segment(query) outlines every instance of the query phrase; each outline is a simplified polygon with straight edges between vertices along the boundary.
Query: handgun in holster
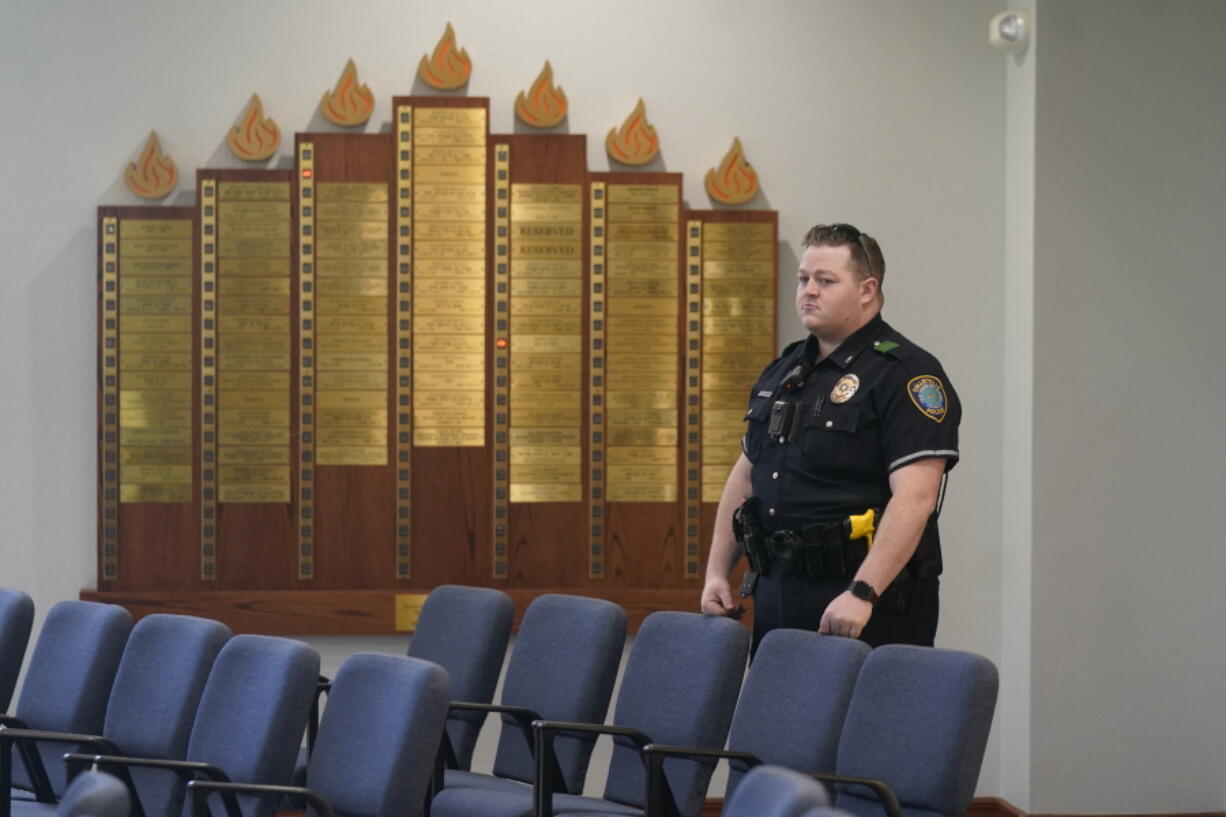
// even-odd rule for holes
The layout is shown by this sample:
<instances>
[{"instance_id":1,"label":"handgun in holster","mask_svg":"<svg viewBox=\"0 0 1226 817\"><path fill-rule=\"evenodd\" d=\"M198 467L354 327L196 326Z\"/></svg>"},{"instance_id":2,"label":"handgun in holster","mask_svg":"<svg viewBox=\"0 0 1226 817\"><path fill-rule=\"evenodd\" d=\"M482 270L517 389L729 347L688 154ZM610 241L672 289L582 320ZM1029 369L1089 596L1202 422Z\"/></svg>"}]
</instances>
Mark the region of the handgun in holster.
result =
<instances>
[{"instance_id":1,"label":"handgun in holster","mask_svg":"<svg viewBox=\"0 0 1226 817\"><path fill-rule=\"evenodd\" d=\"M743 598L754 595L759 576L764 574L768 568L765 545L764 534L757 520L756 511L758 501L756 497L750 497L734 510L732 520L733 533L736 541L741 547L746 556L749 566L742 579L738 591Z\"/></svg>"}]
</instances>

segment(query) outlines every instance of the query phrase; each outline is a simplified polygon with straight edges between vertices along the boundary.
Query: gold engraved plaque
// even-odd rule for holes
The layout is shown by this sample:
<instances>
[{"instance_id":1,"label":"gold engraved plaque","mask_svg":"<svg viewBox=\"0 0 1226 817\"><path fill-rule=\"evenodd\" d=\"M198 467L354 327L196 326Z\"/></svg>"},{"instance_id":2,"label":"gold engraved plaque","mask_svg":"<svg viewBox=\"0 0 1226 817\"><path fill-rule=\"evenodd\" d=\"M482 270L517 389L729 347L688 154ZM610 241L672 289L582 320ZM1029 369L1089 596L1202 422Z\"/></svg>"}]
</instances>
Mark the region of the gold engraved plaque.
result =
<instances>
[{"instance_id":1,"label":"gold engraved plaque","mask_svg":"<svg viewBox=\"0 0 1226 817\"><path fill-rule=\"evenodd\" d=\"M129 334L120 335L119 349L123 353L148 352L158 351L175 352L190 352L192 348L192 336L188 334Z\"/></svg>"},{"instance_id":2,"label":"gold engraved plaque","mask_svg":"<svg viewBox=\"0 0 1226 817\"><path fill-rule=\"evenodd\" d=\"M279 447L256 447L222 446L218 452L218 462L223 465L237 464L250 465L289 465L289 453L287 449ZM284 478L278 477L272 482L288 482L288 472Z\"/></svg>"},{"instance_id":3,"label":"gold engraved plaque","mask_svg":"<svg viewBox=\"0 0 1226 817\"><path fill-rule=\"evenodd\" d=\"M656 242L667 241L676 242L679 237L679 226L674 222L642 223L631 223L611 222L608 228L608 241L652 241Z\"/></svg>"},{"instance_id":4,"label":"gold engraved plaque","mask_svg":"<svg viewBox=\"0 0 1226 817\"><path fill-rule=\"evenodd\" d=\"M731 317L703 316L703 330L704 336L725 334L730 335L761 335L768 336L772 334L774 329L774 322L773 317L766 316L754 317Z\"/></svg>"},{"instance_id":5,"label":"gold engraved plaque","mask_svg":"<svg viewBox=\"0 0 1226 817\"><path fill-rule=\"evenodd\" d=\"M419 157L419 164L415 167L414 174L415 181L421 184L484 184L486 180L484 163L477 165L421 165Z\"/></svg>"},{"instance_id":6,"label":"gold engraved plaque","mask_svg":"<svg viewBox=\"0 0 1226 817\"><path fill-rule=\"evenodd\" d=\"M511 264L513 285L517 279L521 281L528 278L555 278L582 277L582 259L553 259L533 258L529 259L513 258Z\"/></svg>"},{"instance_id":7,"label":"gold engraved plaque","mask_svg":"<svg viewBox=\"0 0 1226 817\"><path fill-rule=\"evenodd\" d=\"M316 249L319 258L386 258L388 254L388 240L356 240L324 239L316 242Z\"/></svg>"},{"instance_id":8,"label":"gold engraved plaque","mask_svg":"<svg viewBox=\"0 0 1226 817\"><path fill-rule=\"evenodd\" d=\"M219 272L230 278L245 277L276 276L288 277L290 273L290 257L227 257L217 262Z\"/></svg>"},{"instance_id":9,"label":"gold engraved plaque","mask_svg":"<svg viewBox=\"0 0 1226 817\"><path fill-rule=\"evenodd\" d=\"M727 279L725 280L713 280L704 283L703 291L705 296L711 298L763 298L764 291L769 292L771 280L755 279Z\"/></svg>"},{"instance_id":10,"label":"gold engraved plaque","mask_svg":"<svg viewBox=\"0 0 1226 817\"><path fill-rule=\"evenodd\" d=\"M582 337L577 335L562 334L554 335L513 335L510 346L513 355L518 354L551 355L556 354L581 353L582 349ZM546 368L553 368L547 363L539 363L532 366L539 365ZM524 362L524 368L530 365ZM522 365L517 361L516 366Z\"/></svg>"},{"instance_id":11,"label":"gold engraved plaque","mask_svg":"<svg viewBox=\"0 0 1226 817\"><path fill-rule=\"evenodd\" d=\"M424 315L470 315L483 312L485 301L483 297L460 297L424 296L417 299L414 313Z\"/></svg>"},{"instance_id":12,"label":"gold engraved plaque","mask_svg":"<svg viewBox=\"0 0 1226 817\"><path fill-rule=\"evenodd\" d=\"M676 204L610 203L608 207L608 220L613 223L630 222L673 222L677 220L678 212Z\"/></svg>"},{"instance_id":13,"label":"gold engraved plaque","mask_svg":"<svg viewBox=\"0 0 1226 817\"><path fill-rule=\"evenodd\" d=\"M191 314L191 296L140 296L130 296L123 298L121 306L121 314L127 315L136 314Z\"/></svg>"},{"instance_id":14,"label":"gold engraved plaque","mask_svg":"<svg viewBox=\"0 0 1226 817\"><path fill-rule=\"evenodd\" d=\"M483 130L464 128L417 127L414 133L414 145L428 146L463 147L484 146L486 142L486 135Z\"/></svg>"},{"instance_id":15,"label":"gold engraved plaque","mask_svg":"<svg viewBox=\"0 0 1226 817\"><path fill-rule=\"evenodd\" d=\"M680 188L676 185L629 185L609 184L607 190L607 199L610 204L625 204L629 203L638 204L646 203L657 204L677 204L680 200ZM611 212L610 219L615 220ZM675 210L672 218L676 218Z\"/></svg>"},{"instance_id":16,"label":"gold engraved plaque","mask_svg":"<svg viewBox=\"0 0 1226 817\"><path fill-rule=\"evenodd\" d=\"M192 367L191 354L169 353L138 353L125 355L120 358L120 369L122 373L131 370L189 371Z\"/></svg>"},{"instance_id":17,"label":"gold engraved plaque","mask_svg":"<svg viewBox=\"0 0 1226 817\"><path fill-rule=\"evenodd\" d=\"M435 335L418 335L413 342L414 349L418 354L427 353L441 353L482 354L485 348L484 337L477 335L449 335L437 334Z\"/></svg>"},{"instance_id":18,"label":"gold engraved plaque","mask_svg":"<svg viewBox=\"0 0 1226 817\"><path fill-rule=\"evenodd\" d=\"M621 426L638 427L675 427L678 419L677 411L666 409L637 409L635 410L623 410L609 416L609 423L611 427Z\"/></svg>"},{"instance_id":19,"label":"gold engraved plaque","mask_svg":"<svg viewBox=\"0 0 1226 817\"><path fill-rule=\"evenodd\" d=\"M272 241L277 240L288 242L290 235L290 224L288 220L280 222L272 221L268 222L235 220L227 223L221 223L221 231L227 240L222 245L223 253L226 248L235 246L232 242L237 239L254 239L264 241ZM257 255L277 257L288 253L262 251Z\"/></svg>"},{"instance_id":20,"label":"gold engraved plaque","mask_svg":"<svg viewBox=\"0 0 1226 817\"><path fill-rule=\"evenodd\" d=\"M677 487L675 483L653 485L628 483L616 481L612 474L607 491L608 502L675 502L677 498Z\"/></svg>"},{"instance_id":21,"label":"gold engraved plaque","mask_svg":"<svg viewBox=\"0 0 1226 817\"><path fill-rule=\"evenodd\" d=\"M225 503L243 502L248 503L287 503L291 501L291 490L289 484L265 485L237 484L223 484L218 487L218 497L220 502Z\"/></svg>"},{"instance_id":22,"label":"gold engraved plaque","mask_svg":"<svg viewBox=\"0 0 1226 817\"><path fill-rule=\"evenodd\" d=\"M327 409L319 411L319 418L321 425L343 428L385 428L387 423L387 411L383 409L350 409Z\"/></svg>"},{"instance_id":23,"label":"gold engraved plaque","mask_svg":"<svg viewBox=\"0 0 1226 817\"><path fill-rule=\"evenodd\" d=\"M513 428L509 432L509 441L511 446L572 446L577 447L581 445L581 435L578 428Z\"/></svg>"},{"instance_id":24,"label":"gold engraved plaque","mask_svg":"<svg viewBox=\"0 0 1226 817\"><path fill-rule=\"evenodd\" d=\"M775 355L775 348L773 336L769 333L765 335L749 336L725 335L708 336L703 338L703 349L709 355L720 355L730 353L754 353L761 362L759 372Z\"/></svg>"},{"instance_id":25,"label":"gold engraved plaque","mask_svg":"<svg viewBox=\"0 0 1226 817\"><path fill-rule=\"evenodd\" d=\"M288 191L282 201L239 201L227 200L219 203L217 211L218 221L223 230L233 224L242 224L248 222L269 222L282 221L289 223L291 219Z\"/></svg>"},{"instance_id":26,"label":"gold engraved plaque","mask_svg":"<svg viewBox=\"0 0 1226 817\"><path fill-rule=\"evenodd\" d=\"M419 107L414 110L414 119L418 134L424 128L439 127L480 129L484 140L483 131L486 125L486 112L484 108L427 108Z\"/></svg>"},{"instance_id":27,"label":"gold engraved plaque","mask_svg":"<svg viewBox=\"0 0 1226 817\"><path fill-rule=\"evenodd\" d=\"M290 309L289 299L284 297L264 296L237 296L233 297L223 296L218 299L218 312L224 315L247 315L264 314L281 315L289 313Z\"/></svg>"},{"instance_id":28,"label":"gold engraved plaque","mask_svg":"<svg viewBox=\"0 0 1226 817\"><path fill-rule=\"evenodd\" d=\"M320 389L317 395L316 404L320 410L329 409L380 409L386 407L388 398L385 391L345 390L339 390L333 391Z\"/></svg>"},{"instance_id":29,"label":"gold engraved plaque","mask_svg":"<svg viewBox=\"0 0 1226 817\"><path fill-rule=\"evenodd\" d=\"M703 299L703 316L757 316L768 315L773 317L774 311L774 301L760 298L719 298L711 297Z\"/></svg>"},{"instance_id":30,"label":"gold engraved plaque","mask_svg":"<svg viewBox=\"0 0 1226 817\"><path fill-rule=\"evenodd\" d=\"M346 390L353 389L386 391L388 384L388 375L385 371L321 371L317 376L316 381L317 388L321 390Z\"/></svg>"},{"instance_id":31,"label":"gold engraved plaque","mask_svg":"<svg viewBox=\"0 0 1226 817\"><path fill-rule=\"evenodd\" d=\"M387 445L388 433L386 428L371 428L333 428L321 430L317 435L316 442L321 445L336 447L362 447L367 448Z\"/></svg>"},{"instance_id":32,"label":"gold engraved plaque","mask_svg":"<svg viewBox=\"0 0 1226 817\"><path fill-rule=\"evenodd\" d=\"M607 290L610 297L620 299L643 297L664 299L676 297L679 291L679 284L676 277L657 279L625 279L619 276L610 275Z\"/></svg>"},{"instance_id":33,"label":"gold engraved plaque","mask_svg":"<svg viewBox=\"0 0 1226 817\"><path fill-rule=\"evenodd\" d=\"M456 371L452 372L447 370L420 372L417 377L417 394L433 391L442 393L465 392L480 394L485 386L485 374L483 369Z\"/></svg>"},{"instance_id":34,"label":"gold engraved plaque","mask_svg":"<svg viewBox=\"0 0 1226 817\"><path fill-rule=\"evenodd\" d=\"M381 240L387 237L389 228L386 221L327 221L319 219L316 226L316 234L326 246L331 246L332 242L323 242L324 239L347 240Z\"/></svg>"},{"instance_id":35,"label":"gold engraved plaque","mask_svg":"<svg viewBox=\"0 0 1226 817\"><path fill-rule=\"evenodd\" d=\"M359 354L329 353L317 355L317 367L322 370L337 370L352 371L385 369L387 364L387 354Z\"/></svg>"},{"instance_id":36,"label":"gold engraved plaque","mask_svg":"<svg viewBox=\"0 0 1226 817\"><path fill-rule=\"evenodd\" d=\"M426 428L415 424L413 431L414 445L420 447L480 447L485 445L485 438L484 427L462 428L442 428L438 427Z\"/></svg>"},{"instance_id":37,"label":"gold engraved plaque","mask_svg":"<svg viewBox=\"0 0 1226 817\"><path fill-rule=\"evenodd\" d=\"M669 470L662 470L658 473L672 474L671 469L677 465L677 449L672 447L636 446L617 446L611 445L606 448L606 461L611 469L620 466L667 466ZM648 469L656 474L656 469Z\"/></svg>"},{"instance_id":38,"label":"gold engraved plaque","mask_svg":"<svg viewBox=\"0 0 1226 817\"><path fill-rule=\"evenodd\" d=\"M579 478L579 471L578 467L571 465L525 464L512 467L513 480L517 482L544 484L567 483L576 483Z\"/></svg>"},{"instance_id":39,"label":"gold engraved plaque","mask_svg":"<svg viewBox=\"0 0 1226 817\"><path fill-rule=\"evenodd\" d=\"M190 392L193 380L191 374L187 372L168 372L149 371L145 372L128 372L123 375L122 384L125 389L144 390L160 389L177 390L186 390Z\"/></svg>"},{"instance_id":40,"label":"gold engraved plaque","mask_svg":"<svg viewBox=\"0 0 1226 817\"><path fill-rule=\"evenodd\" d=\"M127 259L136 258L163 258L186 257L190 258L192 246L191 240L169 239L121 238L119 244L121 258ZM122 229L125 233L128 228L128 222L124 220Z\"/></svg>"},{"instance_id":41,"label":"gold engraved plaque","mask_svg":"<svg viewBox=\"0 0 1226 817\"><path fill-rule=\"evenodd\" d=\"M218 374L218 387L222 390L232 390L236 391L249 390L282 392L288 394L290 387L290 376L288 371L249 372L237 371L223 371Z\"/></svg>"},{"instance_id":42,"label":"gold engraved plaque","mask_svg":"<svg viewBox=\"0 0 1226 817\"><path fill-rule=\"evenodd\" d=\"M135 314L135 315L119 315L119 324L120 338L125 334L139 334L139 332L191 332L191 315L149 315Z\"/></svg>"},{"instance_id":43,"label":"gold engraved plaque","mask_svg":"<svg viewBox=\"0 0 1226 817\"><path fill-rule=\"evenodd\" d=\"M193 404L191 390L165 390L139 391L121 387L119 396L121 410L134 409L154 410L159 409L189 409Z\"/></svg>"},{"instance_id":44,"label":"gold engraved plaque","mask_svg":"<svg viewBox=\"0 0 1226 817\"><path fill-rule=\"evenodd\" d=\"M609 371L607 378L607 386L610 391L623 390L651 390L662 391L668 389L676 390L680 380L679 373L675 370L667 372L642 372L632 369L623 368Z\"/></svg>"},{"instance_id":45,"label":"gold engraved plaque","mask_svg":"<svg viewBox=\"0 0 1226 817\"><path fill-rule=\"evenodd\" d=\"M250 182L220 181L219 186L219 195L221 199L230 200L262 202L267 201L288 201L290 197L290 184L274 182ZM219 213L226 207L236 206L232 204L225 204L219 209ZM283 217L289 219L288 205Z\"/></svg>"},{"instance_id":46,"label":"gold engraved plaque","mask_svg":"<svg viewBox=\"0 0 1226 817\"><path fill-rule=\"evenodd\" d=\"M244 428L232 427L228 428L223 426L218 430L218 441L223 446L231 445L248 446L283 446L288 447L290 442L290 433L288 428Z\"/></svg>"},{"instance_id":47,"label":"gold engraved plaque","mask_svg":"<svg viewBox=\"0 0 1226 817\"><path fill-rule=\"evenodd\" d=\"M484 265L484 259L419 259L416 265L415 277L424 279L441 278L455 279L462 278L479 278L483 280L485 276Z\"/></svg>"},{"instance_id":48,"label":"gold engraved plaque","mask_svg":"<svg viewBox=\"0 0 1226 817\"><path fill-rule=\"evenodd\" d=\"M191 239L192 235L192 224L190 220L182 219L122 219L122 238L131 238Z\"/></svg>"},{"instance_id":49,"label":"gold engraved plaque","mask_svg":"<svg viewBox=\"0 0 1226 817\"><path fill-rule=\"evenodd\" d=\"M341 465L374 466L386 465L388 457L386 446L370 447L354 447L350 446L338 447L317 445L315 451L316 462L320 465Z\"/></svg>"},{"instance_id":50,"label":"gold engraved plaque","mask_svg":"<svg viewBox=\"0 0 1226 817\"><path fill-rule=\"evenodd\" d=\"M386 296L388 292L388 282L382 278L329 278L319 281L317 291L320 297L329 296Z\"/></svg>"},{"instance_id":51,"label":"gold engraved plaque","mask_svg":"<svg viewBox=\"0 0 1226 817\"><path fill-rule=\"evenodd\" d=\"M316 206L315 213L319 223L341 221L378 222L386 224L388 216L388 207L382 202L356 202L334 201L320 201Z\"/></svg>"},{"instance_id":52,"label":"gold engraved plaque","mask_svg":"<svg viewBox=\"0 0 1226 817\"><path fill-rule=\"evenodd\" d=\"M316 347L319 353L375 353L387 350L388 340L385 335L325 335L321 334L317 339Z\"/></svg>"},{"instance_id":53,"label":"gold engraved plaque","mask_svg":"<svg viewBox=\"0 0 1226 817\"><path fill-rule=\"evenodd\" d=\"M579 502L583 498L582 487L577 470L574 477L570 482L555 484L527 484L516 481L512 482L510 488L510 502L518 503ZM517 476L513 470L512 478L516 480Z\"/></svg>"},{"instance_id":54,"label":"gold engraved plaque","mask_svg":"<svg viewBox=\"0 0 1226 817\"><path fill-rule=\"evenodd\" d=\"M620 391L610 392L606 397L606 405L611 409L669 409L675 406L677 397L675 389L666 391Z\"/></svg>"},{"instance_id":55,"label":"gold engraved plaque","mask_svg":"<svg viewBox=\"0 0 1226 817\"><path fill-rule=\"evenodd\" d=\"M285 296L287 306L290 292L290 282L288 277L273 277L229 278L223 276L220 280L218 286L219 293L224 296L249 295L269 296L274 295Z\"/></svg>"},{"instance_id":56,"label":"gold engraved plaque","mask_svg":"<svg viewBox=\"0 0 1226 817\"><path fill-rule=\"evenodd\" d=\"M191 459L192 451L190 445L170 447L136 446L125 446L121 451L120 461L121 465L191 465Z\"/></svg>"},{"instance_id":57,"label":"gold engraved plaque","mask_svg":"<svg viewBox=\"0 0 1226 817\"><path fill-rule=\"evenodd\" d=\"M315 187L319 201L334 202L356 202L367 203L388 201L388 186L383 183L327 182L318 182Z\"/></svg>"},{"instance_id":58,"label":"gold engraved plaque","mask_svg":"<svg viewBox=\"0 0 1226 817\"><path fill-rule=\"evenodd\" d=\"M623 316L676 316L678 309L675 300L667 298L610 298L608 308L611 322L615 322Z\"/></svg>"},{"instance_id":59,"label":"gold engraved plaque","mask_svg":"<svg viewBox=\"0 0 1226 817\"><path fill-rule=\"evenodd\" d=\"M470 259L483 258L485 253L485 240L446 240L439 239L427 241L416 241L417 256L424 258L459 259Z\"/></svg>"},{"instance_id":60,"label":"gold engraved plaque","mask_svg":"<svg viewBox=\"0 0 1226 817\"><path fill-rule=\"evenodd\" d=\"M225 369L242 370L287 370L290 365L290 354L287 352L283 354L245 354L222 352L218 357L221 367Z\"/></svg>"},{"instance_id":61,"label":"gold engraved plaque","mask_svg":"<svg viewBox=\"0 0 1226 817\"><path fill-rule=\"evenodd\" d=\"M426 600L426 594L395 594L395 611L394 618L396 631L401 632L415 631L421 610Z\"/></svg>"},{"instance_id":62,"label":"gold engraved plaque","mask_svg":"<svg viewBox=\"0 0 1226 817\"><path fill-rule=\"evenodd\" d=\"M177 278L124 278L119 283L120 296L137 295L174 296L190 296L192 289L191 280L185 277ZM189 319L188 324L189 332L191 324ZM125 316L121 316L121 323Z\"/></svg>"},{"instance_id":63,"label":"gold engraved plaque","mask_svg":"<svg viewBox=\"0 0 1226 817\"><path fill-rule=\"evenodd\" d=\"M774 228L772 224L766 223L704 223L703 228L704 255L711 242L774 242Z\"/></svg>"},{"instance_id":64,"label":"gold engraved plaque","mask_svg":"<svg viewBox=\"0 0 1226 817\"><path fill-rule=\"evenodd\" d=\"M663 260L642 259L638 260L624 260L619 262L614 269L609 270L609 278L618 280L639 279L649 279L664 280L677 278L677 268L675 259L671 257Z\"/></svg>"},{"instance_id":65,"label":"gold engraved plaque","mask_svg":"<svg viewBox=\"0 0 1226 817\"><path fill-rule=\"evenodd\" d=\"M120 501L124 503L169 503L192 502L192 486L188 484L133 484L125 482L120 485Z\"/></svg>"},{"instance_id":66,"label":"gold engraved plaque","mask_svg":"<svg viewBox=\"0 0 1226 817\"><path fill-rule=\"evenodd\" d=\"M553 465L581 465L581 449L578 445L568 446L538 446L512 445L510 451L510 461L512 465L546 464Z\"/></svg>"},{"instance_id":67,"label":"gold engraved plaque","mask_svg":"<svg viewBox=\"0 0 1226 817\"><path fill-rule=\"evenodd\" d=\"M388 322L386 314L372 315L353 315L342 314L324 316L316 319L316 331L327 334L357 334L386 336Z\"/></svg>"},{"instance_id":68,"label":"gold engraved plaque","mask_svg":"<svg viewBox=\"0 0 1226 817\"><path fill-rule=\"evenodd\" d=\"M553 371L520 371L513 368L511 376L511 384L512 390L521 389L533 391L558 391L573 390L574 399L578 399L583 374L577 368Z\"/></svg>"},{"instance_id":69,"label":"gold engraved plaque","mask_svg":"<svg viewBox=\"0 0 1226 817\"><path fill-rule=\"evenodd\" d=\"M192 260L190 256L181 258L124 258L119 261L119 268L125 278L140 277L169 277L190 276L192 272Z\"/></svg>"},{"instance_id":70,"label":"gold engraved plaque","mask_svg":"<svg viewBox=\"0 0 1226 817\"><path fill-rule=\"evenodd\" d=\"M548 407L520 408L513 409L514 421L517 426L535 427L578 426L581 420L581 408L577 403L569 408L552 406Z\"/></svg>"},{"instance_id":71,"label":"gold engraved plaque","mask_svg":"<svg viewBox=\"0 0 1226 817\"><path fill-rule=\"evenodd\" d=\"M276 465L222 464L219 468L219 474L223 485L228 482L250 484L277 484L289 482L289 473L287 469Z\"/></svg>"},{"instance_id":72,"label":"gold engraved plaque","mask_svg":"<svg viewBox=\"0 0 1226 817\"><path fill-rule=\"evenodd\" d=\"M649 373L661 372L672 373L676 371L678 364L676 356L672 354L623 354L617 346L606 355L607 367L610 372L631 371Z\"/></svg>"},{"instance_id":73,"label":"gold engraved plaque","mask_svg":"<svg viewBox=\"0 0 1226 817\"><path fill-rule=\"evenodd\" d=\"M419 299L425 297L453 297L476 298L483 299L480 301L465 301L469 304L481 303L485 297L486 289L485 281L481 279L440 279L424 279L417 282L415 288L416 293Z\"/></svg>"},{"instance_id":74,"label":"gold engraved plaque","mask_svg":"<svg viewBox=\"0 0 1226 817\"><path fill-rule=\"evenodd\" d=\"M416 207L416 214L419 221L419 227L432 221L451 222L479 222L484 223L484 208L482 203L478 201L460 202L453 203L445 202L425 202L419 201Z\"/></svg>"},{"instance_id":75,"label":"gold engraved plaque","mask_svg":"<svg viewBox=\"0 0 1226 817\"><path fill-rule=\"evenodd\" d=\"M515 334L530 335L579 335L582 330L582 317L577 315L563 316L546 314L542 315L512 316L510 324L513 339Z\"/></svg>"},{"instance_id":76,"label":"gold engraved plaque","mask_svg":"<svg viewBox=\"0 0 1226 817\"><path fill-rule=\"evenodd\" d=\"M522 297L515 299L512 308L514 313L523 316L541 315L562 316L579 316L582 311L582 300L577 298L558 298L546 297L542 298L528 297Z\"/></svg>"},{"instance_id":77,"label":"gold engraved plaque","mask_svg":"<svg viewBox=\"0 0 1226 817\"><path fill-rule=\"evenodd\" d=\"M416 161L419 166L438 165L485 165L486 159L485 151L479 148L469 147L457 147L436 146L432 147L422 147L416 151ZM481 219L483 214L476 217Z\"/></svg>"},{"instance_id":78,"label":"gold engraved plaque","mask_svg":"<svg viewBox=\"0 0 1226 817\"><path fill-rule=\"evenodd\" d=\"M726 279L749 279L761 281L772 281L775 272L773 258L756 261L716 261L706 260L703 265L703 279L717 280Z\"/></svg>"},{"instance_id":79,"label":"gold engraved plaque","mask_svg":"<svg viewBox=\"0 0 1226 817\"><path fill-rule=\"evenodd\" d=\"M317 261L317 272L320 278L331 277L344 277L371 278L386 277L387 271L387 264L385 259L377 258L366 259L352 258L330 258Z\"/></svg>"},{"instance_id":80,"label":"gold engraved plaque","mask_svg":"<svg viewBox=\"0 0 1226 817\"><path fill-rule=\"evenodd\" d=\"M238 238L234 239L222 238L218 240L218 247L220 254L224 257L237 256L267 258L290 258L290 248L287 241L275 239L253 238Z\"/></svg>"},{"instance_id":81,"label":"gold engraved plaque","mask_svg":"<svg viewBox=\"0 0 1226 817\"><path fill-rule=\"evenodd\" d=\"M532 202L528 204L514 197L518 194L513 194L512 204L510 210L512 223L521 224L527 222L549 222L556 223L573 222L581 224L582 220L582 204Z\"/></svg>"},{"instance_id":82,"label":"gold engraved plaque","mask_svg":"<svg viewBox=\"0 0 1226 817\"><path fill-rule=\"evenodd\" d=\"M122 469L122 479L124 483L147 484L190 484L192 479L192 467L189 463L185 465L129 465Z\"/></svg>"},{"instance_id":83,"label":"gold engraved plaque","mask_svg":"<svg viewBox=\"0 0 1226 817\"><path fill-rule=\"evenodd\" d=\"M439 221L437 222L423 222L419 223L414 235L417 240L448 240L485 241L485 227L484 222L451 222Z\"/></svg>"},{"instance_id":84,"label":"gold engraved plaque","mask_svg":"<svg viewBox=\"0 0 1226 817\"><path fill-rule=\"evenodd\" d=\"M120 432L120 443L124 446L187 446L189 451L192 443L190 426L155 428L123 428Z\"/></svg>"},{"instance_id":85,"label":"gold engraved plaque","mask_svg":"<svg viewBox=\"0 0 1226 817\"><path fill-rule=\"evenodd\" d=\"M648 260L661 260L670 259L674 261L679 256L676 243L650 242L622 242L616 243L610 242L607 249L607 258L612 262Z\"/></svg>"},{"instance_id":86,"label":"gold engraved plaque","mask_svg":"<svg viewBox=\"0 0 1226 817\"><path fill-rule=\"evenodd\" d=\"M730 243L718 243L704 244L703 252L706 263L714 261L774 261L774 244L767 242L743 243Z\"/></svg>"},{"instance_id":87,"label":"gold engraved plaque","mask_svg":"<svg viewBox=\"0 0 1226 817\"><path fill-rule=\"evenodd\" d=\"M384 296L359 297L333 296L322 296L316 299L316 305L321 314L336 315L386 315L388 306L388 299Z\"/></svg>"}]
</instances>

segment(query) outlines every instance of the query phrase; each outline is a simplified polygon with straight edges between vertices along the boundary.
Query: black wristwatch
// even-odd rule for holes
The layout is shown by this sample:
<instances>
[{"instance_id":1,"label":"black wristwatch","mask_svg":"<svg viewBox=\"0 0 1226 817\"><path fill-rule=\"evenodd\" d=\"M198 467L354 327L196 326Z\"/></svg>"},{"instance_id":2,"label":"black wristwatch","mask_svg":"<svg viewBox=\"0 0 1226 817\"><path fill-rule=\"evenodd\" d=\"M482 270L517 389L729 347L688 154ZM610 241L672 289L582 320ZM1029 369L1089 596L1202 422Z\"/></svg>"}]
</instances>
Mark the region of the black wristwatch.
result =
<instances>
[{"instance_id":1,"label":"black wristwatch","mask_svg":"<svg viewBox=\"0 0 1226 817\"><path fill-rule=\"evenodd\" d=\"M872 605L876 605L879 600L879 595L869 583L862 580L855 580L848 586L848 591L855 597L867 601Z\"/></svg>"}]
</instances>

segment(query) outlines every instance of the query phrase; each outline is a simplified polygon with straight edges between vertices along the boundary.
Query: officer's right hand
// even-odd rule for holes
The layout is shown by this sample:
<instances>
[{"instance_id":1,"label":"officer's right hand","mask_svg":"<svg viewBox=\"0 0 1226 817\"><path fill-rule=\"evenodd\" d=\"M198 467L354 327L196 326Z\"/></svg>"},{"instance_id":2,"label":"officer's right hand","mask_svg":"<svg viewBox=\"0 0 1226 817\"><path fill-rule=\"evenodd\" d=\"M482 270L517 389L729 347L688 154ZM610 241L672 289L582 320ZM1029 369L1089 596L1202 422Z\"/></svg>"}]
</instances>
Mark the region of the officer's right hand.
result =
<instances>
[{"instance_id":1,"label":"officer's right hand","mask_svg":"<svg viewBox=\"0 0 1226 817\"><path fill-rule=\"evenodd\" d=\"M727 579L720 577L708 577L702 592L700 603L700 609L705 615L720 616L727 616L738 619L744 614L744 606L734 602L731 588Z\"/></svg>"}]
</instances>

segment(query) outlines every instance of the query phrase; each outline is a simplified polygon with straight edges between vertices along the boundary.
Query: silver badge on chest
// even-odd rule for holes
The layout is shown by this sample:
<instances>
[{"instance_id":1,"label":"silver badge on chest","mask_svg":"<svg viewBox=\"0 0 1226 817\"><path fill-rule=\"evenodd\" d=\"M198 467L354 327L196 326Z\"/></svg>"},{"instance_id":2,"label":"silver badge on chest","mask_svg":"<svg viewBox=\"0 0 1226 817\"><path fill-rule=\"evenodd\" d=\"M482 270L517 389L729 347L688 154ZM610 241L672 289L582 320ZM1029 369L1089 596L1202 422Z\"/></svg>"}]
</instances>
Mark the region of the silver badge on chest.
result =
<instances>
[{"instance_id":1,"label":"silver badge on chest","mask_svg":"<svg viewBox=\"0 0 1226 817\"><path fill-rule=\"evenodd\" d=\"M836 383L830 395L831 401L839 404L844 403L851 399L857 391L860 385L860 380L856 374L846 374Z\"/></svg>"}]
</instances>

